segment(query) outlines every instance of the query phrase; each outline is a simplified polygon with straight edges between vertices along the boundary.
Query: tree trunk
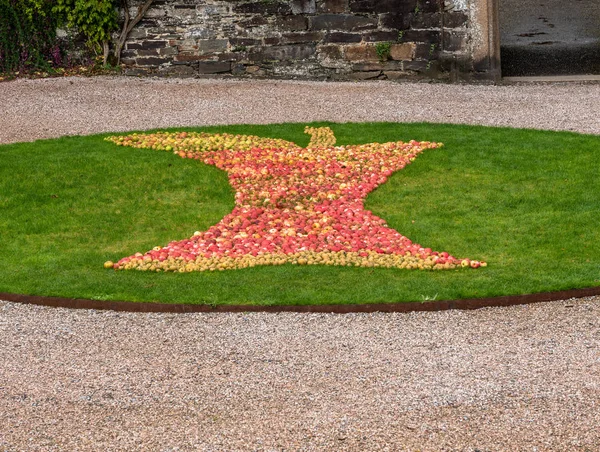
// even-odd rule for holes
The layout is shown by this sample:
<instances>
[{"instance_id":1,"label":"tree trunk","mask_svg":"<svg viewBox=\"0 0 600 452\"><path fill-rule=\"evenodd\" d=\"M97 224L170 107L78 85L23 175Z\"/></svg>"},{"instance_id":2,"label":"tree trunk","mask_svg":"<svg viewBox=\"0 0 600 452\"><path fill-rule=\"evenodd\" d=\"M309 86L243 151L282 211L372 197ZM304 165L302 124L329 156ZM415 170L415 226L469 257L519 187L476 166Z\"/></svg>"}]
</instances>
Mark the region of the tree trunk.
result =
<instances>
[{"instance_id":1,"label":"tree trunk","mask_svg":"<svg viewBox=\"0 0 600 452\"><path fill-rule=\"evenodd\" d=\"M103 41L103 66L106 66L108 61L110 47L109 45L109 41Z\"/></svg>"},{"instance_id":2,"label":"tree trunk","mask_svg":"<svg viewBox=\"0 0 600 452\"><path fill-rule=\"evenodd\" d=\"M121 0L121 4L124 10L125 16L125 20L119 37L115 45L114 54L116 60L116 64L120 66L121 56L121 52L130 33L137 23L142 19L153 2L153 0L146 0L143 4L139 6L136 16L132 19L131 19L129 11L129 5L127 0Z\"/></svg>"}]
</instances>

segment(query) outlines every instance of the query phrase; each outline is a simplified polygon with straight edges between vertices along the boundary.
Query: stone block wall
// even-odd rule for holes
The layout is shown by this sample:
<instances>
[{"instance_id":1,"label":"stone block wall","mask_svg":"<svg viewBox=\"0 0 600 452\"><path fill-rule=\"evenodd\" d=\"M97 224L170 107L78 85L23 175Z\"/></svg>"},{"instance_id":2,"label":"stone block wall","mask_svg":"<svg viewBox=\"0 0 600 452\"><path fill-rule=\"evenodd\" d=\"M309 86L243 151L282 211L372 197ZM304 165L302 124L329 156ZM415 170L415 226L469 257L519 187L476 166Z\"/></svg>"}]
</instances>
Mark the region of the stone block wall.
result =
<instances>
[{"instance_id":1,"label":"stone block wall","mask_svg":"<svg viewBox=\"0 0 600 452\"><path fill-rule=\"evenodd\" d=\"M183 0L156 0L144 18L132 32L122 54L127 73L187 76L228 75L242 77L270 77L316 79L392 79L422 77L447 77L457 65L463 70L469 70L469 22L466 0ZM139 3L133 2L131 12L133 16Z\"/></svg>"}]
</instances>

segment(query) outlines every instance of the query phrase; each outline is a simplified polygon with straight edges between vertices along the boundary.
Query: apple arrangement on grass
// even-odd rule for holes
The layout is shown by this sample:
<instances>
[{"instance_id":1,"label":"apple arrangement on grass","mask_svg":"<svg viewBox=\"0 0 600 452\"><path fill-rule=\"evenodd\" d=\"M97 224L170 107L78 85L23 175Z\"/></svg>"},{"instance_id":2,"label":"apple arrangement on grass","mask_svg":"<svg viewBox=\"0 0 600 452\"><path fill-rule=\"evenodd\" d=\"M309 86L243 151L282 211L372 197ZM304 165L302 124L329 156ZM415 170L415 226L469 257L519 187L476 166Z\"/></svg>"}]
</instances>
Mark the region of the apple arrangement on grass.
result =
<instances>
[{"instance_id":1,"label":"apple arrangement on grass","mask_svg":"<svg viewBox=\"0 0 600 452\"><path fill-rule=\"evenodd\" d=\"M336 140L331 128L308 128L304 130L312 137L307 149L283 140L241 135L194 133L162 133L115 136L106 139L118 145L169 151L183 158L198 160L226 171L235 193L235 206L232 212L206 231L196 231L192 237L112 262L105 262L105 268L187 272L237 269L263 265L279 265L288 263L300 265L327 265L438 270L465 267L475 268L487 266L485 262L456 258L446 252L438 252L415 243L387 225L385 221L363 207L367 195L394 173L412 162L421 151L441 147L441 143L409 141L346 146L335 146Z\"/></svg>"}]
</instances>

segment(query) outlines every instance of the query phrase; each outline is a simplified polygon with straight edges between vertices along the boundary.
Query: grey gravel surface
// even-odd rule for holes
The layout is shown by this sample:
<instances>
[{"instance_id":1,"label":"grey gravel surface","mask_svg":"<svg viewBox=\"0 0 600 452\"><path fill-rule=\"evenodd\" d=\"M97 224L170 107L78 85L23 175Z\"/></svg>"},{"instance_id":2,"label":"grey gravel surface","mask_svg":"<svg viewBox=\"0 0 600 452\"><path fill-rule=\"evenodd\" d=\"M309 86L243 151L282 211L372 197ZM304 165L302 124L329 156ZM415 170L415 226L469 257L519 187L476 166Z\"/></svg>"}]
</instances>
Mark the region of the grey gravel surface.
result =
<instances>
[{"instance_id":1,"label":"grey gravel surface","mask_svg":"<svg viewBox=\"0 0 600 452\"><path fill-rule=\"evenodd\" d=\"M104 77L100 78L73 78L34 80L21 80L0 84L0 143L29 140L67 135L147 129L151 128L240 123L306 122L320 120L343 122L350 121L418 121L476 124L576 131L600 134L600 84L571 84L510 86L454 85L419 83L402 84L389 82L344 83L277 81L189 80L164 80Z\"/></svg>"},{"instance_id":2,"label":"grey gravel surface","mask_svg":"<svg viewBox=\"0 0 600 452\"><path fill-rule=\"evenodd\" d=\"M556 451L598 451L600 444L600 299L585 299L499 309L432 313L323 315L307 314L133 314L55 309L4 303L0 308L0 450L54 450L67 451L150 450L155 451L227 450Z\"/></svg>"},{"instance_id":3,"label":"grey gravel surface","mask_svg":"<svg viewBox=\"0 0 600 452\"><path fill-rule=\"evenodd\" d=\"M0 451L172 451L279 450L500 451L600 451L600 297L516 307L435 313L322 315L306 314L137 314L44 308L0 301ZM167 81L104 78L21 81L0 84L0 142L11 142L70 134L218 123L329 120L401 120L480 123L600 133L600 85L455 86L420 84L332 84L283 82Z\"/></svg>"}]
</instances>

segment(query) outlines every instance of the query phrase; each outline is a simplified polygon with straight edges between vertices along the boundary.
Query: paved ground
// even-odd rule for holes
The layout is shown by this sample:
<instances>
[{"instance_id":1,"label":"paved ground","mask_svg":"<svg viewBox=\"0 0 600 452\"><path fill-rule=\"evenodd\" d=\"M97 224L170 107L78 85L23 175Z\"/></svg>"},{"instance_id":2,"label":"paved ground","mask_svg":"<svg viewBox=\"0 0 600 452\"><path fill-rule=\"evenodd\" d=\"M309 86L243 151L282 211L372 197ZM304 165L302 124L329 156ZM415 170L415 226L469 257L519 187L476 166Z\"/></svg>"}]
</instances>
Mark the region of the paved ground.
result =
<instances>
[{"instance_id":1,"label":"paved ground","mask_svg":"<svg viewBox=\"0 0 600 452\"><path fill-rule=\"evenodd\" d=\"M500 24L502 55L502 70L504 76L536 75L595 74L600 74L600 3L596 0L499 0Z\"/></svg>"},{"instance_id":2,"label":"paved ground","mask_svg":"<svg viewBox=\"0 0 600 452\"><path fill-rule=\"evenodd\" d=\"M600 84L583 85L574 84L503 86L396 83L384 82L355 83L268 81L257 82L241 81L181 80L170 81L128 78L69 78L65 79L23 80L0 84L0 143L31 140L64 135L85 134L165 127L238 123L306 122L318 120L345 121L421 121L506 126L575 131L600 134Z\"/></svg>"},{"instance_id":3,"label":"paved ground","mask_svg":"<svg viewBox=\"0 0 600 452\"><path fill-rule=\"evenodd\" d=\"M0 301L0 451L219 451L223 450L482 451L600 451L600 298L590 298L519 307L435 313L352 315L252 314L133 314L41 308ZM469 86L268 82L169 82L127 79L70 79L47 81L22 81L0 84L0 142L5 142L78 133L207 123L330 120L423 120L510 125L600 133L600 85Z\"/></svg>"}]
</instances>

